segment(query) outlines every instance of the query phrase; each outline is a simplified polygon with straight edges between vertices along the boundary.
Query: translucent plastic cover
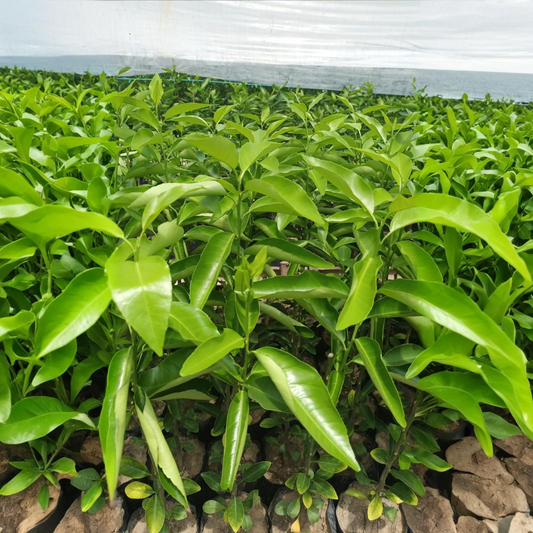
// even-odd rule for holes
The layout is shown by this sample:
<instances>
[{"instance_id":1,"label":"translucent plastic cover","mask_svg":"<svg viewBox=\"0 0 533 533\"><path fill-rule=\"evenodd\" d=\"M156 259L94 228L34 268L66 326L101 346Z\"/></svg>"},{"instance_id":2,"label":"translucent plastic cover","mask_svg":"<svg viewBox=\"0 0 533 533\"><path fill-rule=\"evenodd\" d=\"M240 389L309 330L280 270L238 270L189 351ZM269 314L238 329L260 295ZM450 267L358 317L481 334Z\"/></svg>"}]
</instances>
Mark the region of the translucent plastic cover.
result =
<instances>
[{"instance_id":1,"label":"translucent plastic cover","mask_svg":"<svg viewBox=\"0 0 533 533\"><path fill-rule=\"evenodd\" d=\"M530 100L533 92L533 0L323 0L269 1L265 0L167 1L18 0L3 4L0 20L0 64L63 71L117 73L120 68L131 65L133 74L149 73L172 67L184 72L228 79L334 89L367 81L374 83L379 91L398 94L409 92L416 76L418 87L427 86L429 93L460 97L465 92L474 97L483 97L488 91L495 97L507 96L519 100Z\"/></svg>"}]
</instances>

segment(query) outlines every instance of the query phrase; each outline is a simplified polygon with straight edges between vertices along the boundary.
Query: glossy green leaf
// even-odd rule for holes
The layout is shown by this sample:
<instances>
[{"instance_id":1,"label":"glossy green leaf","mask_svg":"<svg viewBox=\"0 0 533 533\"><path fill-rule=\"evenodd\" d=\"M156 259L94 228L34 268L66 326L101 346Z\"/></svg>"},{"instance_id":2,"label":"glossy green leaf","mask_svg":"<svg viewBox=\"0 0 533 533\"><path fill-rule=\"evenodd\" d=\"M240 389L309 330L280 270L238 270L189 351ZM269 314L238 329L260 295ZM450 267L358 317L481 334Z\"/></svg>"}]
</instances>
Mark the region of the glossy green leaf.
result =
<instances>
[{"instance_id":1,"label":"glossy green leaf","mask_svg":"<svg viewBox=\"0 0 533 533\"><path fill-rule=\"evenodd\" d=\"M3 486L0 490L0 496L9 496L21 492L33 484L42 474L38 469L34 468L30 469L26 469L21 471L12 479Z\"/></svg>"},{"instance_id":2,"label":"glossy green leaf","mask_svg":"<svg viewBox=\"0 0 533 533\"><path fill-rule=\"evenodd\" d=\"M390 211L395 214L391 226L391 233L406 226L422 222L429 222L453 227L462 231L473 233L485 241L494 251L515 268L523 277L527 285L532 284L531 276L523 260L495 220L484 212L477 205L458 198L447 195L434 193L425 193L406 198L398 196L390 206Z\"/></svg>"},{"instance_id":3,"label":"glossy green leaf","mask_svg":"<svg viewBox=\"0 0 533 533\"><path fill-rule=\"evenodd\" d=\"M405 415L402 402L392 378L382 358L381 351L378 343L374 340L367 337L356 339L356 346L367 370L372 380L382 399L390 410L393 415L400 426L405 427L406 423Z\"/></svg>"},{"instance_id":4,"label":"glossy green leaf","mask_svg":"<svg viewBox=\"0 0 533 533\"><path fill-rule=\"evenodd\" d=\"M162 432L150 401L139 387L136 397L136 410L139 421L153 461L162 471L165 475L179 491L186 499L186 494L178 468L164 436Z\"/></svg>"},{"instance_id":5,"label":"glossy green leaf","mask_svg":"<svg viewBox=\"0 0 533 533\"><path fill-rule=\"evenodd\" d=\"M34 322L35 318L32 312L28 311L21 311L13 316L6 317L0 318L0 340L4 339L7 336L12 332L26 328Z\"/></svg>"},{"instance_id":6,"label":"glossy green leaf","mask_svg":"<svg viewBox=\"0 0 533 533\"><path fill-rule=\"evenodd\" d=\"M244 346L244 339L231 329L225 329L222 333L205 341L197 347L187 359L183 365L181 372L181 376L188 376L202 372L216 363L233 350L239 349Z\"/></svg>"},{"instance_id":7,"label":"glossy green leaf","mask_svg":"<svg viewBox=\"0 0 533 533\"><path fill-rule=\"evenodd\" d=\"M223 440L224 444L224 451L222 463L222 467L221 486L222 490L231 490L233 486L241 460L245 445L248 425L249 403L247 392L241 390L234 396L229 407L226 422L226 429Z\"/></svg>"},{"instance_id":8,"label":"glossy green leaf","mask_svg":"<svg viewBox=\"0 0 533 533\"><path fill-rule=\"evenodd\" d=\"M337 322L337 328L341 330L364 321L372 309L377 289L377 275L382 265L382 261L381 257L375 257L367 256L353 266L353 272L352 285L348 297Z\"/></svg>"},{"instance_id":9,"label":"glossy green leaf","mask_svg":"<svg viewBox=\"0 0 533 533\"><path fill-rule=\"evenodd\" d=\"M225 514L225 518L229 524L232 529L234 533L237 533L243 524L244 518L245 516L243 503L235 496L234 496L226 509Z\"/></svg>"},{"instance_id":10,"label":"glossy green leaf","mask_svg":"<svg viewBox=\"0 0 533 533\"><path fill-rule=\"evenodd\" d=\"M297 264L319 268L333 268L332 264L313 253L291 242L280 239L272 238L259 241L256 245L248 247L245 251L246 255L256 255L264 247L266 247L268 257L275 259L282 260Z\"/></svg>"},{"instance_id":11,"label":"glossy green leaf","mask_svg":"<svg viewBox=\"0 0 533 533\"><path fill-rule=\"evenodd\" d=\"M263 347L254 351L257 357L270 376L288 407L323 449L358 472L359 467L347 437L347 431L341 418L331 401L327 388L316 370L284 351L275 348Z\"/></svg>"},{"instance_id":12,"label":"glossy green leaf","mask_svg":"<svg viewBox=\"0 0 533 533\"><path fill-rule=\"evenodd\" d=\"M11 220L11 224L28 236L37 244L41 246L53 239L86 229L101 232L114 237L123 238L123 232L112 220L100 214L72 209L68 207L57 205L45 205L29 212L22 216Z\"/></svg>"},{"instance_id":13,"label":"glossy green leaf","mask_svg":"<svg viewBox=\"0 0 533 533\"><path fill-rule=\"evenodd\" d=\"M168 325L172 294L172 286L169 268L167 264L160 256L143 257L137 261L128 261L109 263L107 266L108 282L113 300L128 323L157 354L162 355L164 339Z\"/></svg>"},{"instance_id":14,"label":"glossy green leaf","mask_svg":"<svg viewBox=\"0 0 533 533\"><path fill-rule=\"evenodd\" d=\"M346 298L350 292L346 286L338 277L322 274L316 271L308 270L296 276L279 276L271 278L267 278L253 283L252 289L256 298Z\"/></svg>"},{"instance_id":15,"label":"glossy green leaf","mask_svg":"<svg viewBox=\"0 0 533 533\"><path fill-rule=\"evenodd\" d=\"M11 377L7 360L3 352L0 352L0 424L6 422L10 416L12 399L11 398Z\"/></svg>"},{"instance_id":16,"label":"glossy green leaf","mask_svg":"<svg viewBox=\"0 0 533 533\"><path fill-rule=\"evenodd\" d=\"M192 341L194 344L199 345L215 336L219 335L218 329L204 312L193 305L182 302L172 302L169 318L169 326L177 331L184 339Z\"/></svg>"},{"instance_id":17,"label":"glossy green leaf","mask_svg":"<svg viewBox=\"0 0 533 533\"><path fill-rule=\"evenodd\" d=\"M320 214L317 208L311 199L300 185L286 178L278 176L266 176L259 180L255 179L251 180L246 183L246 189L252 191L260 193L279 203L288 207L293 210L301 216L310 220L323 227L327 227L327 223Z\"/></svg>"},{"instance_id":18,"label":"glossy green leaf","mask_svg":"<svg viewBox=\"0 0 533 533\"><path fill-rule=\"evenodd\" d=\"M25 258L32 257L37 249L37 247L30 238L22 238L15 241L0 248L0 259L16 260Z\"/></svg>"},{"instance_id":19,"label":"glossy green leaf","mask_svg":"<svg viewBox=\"0 0 533 533\"><path fill-rule=\"evenodd\" d=\"M201 136L189 136L182 139L191 145L201 150L207 154L224 163L225 163L233 169L237 167L239 160L239 156L234 143L225 137L219 136Z\"/></svg>"},{"instance_id":20,"label":"glossy green leaf","mask_svg":"<svg viewBox=\"0 0 533 533\"><path fill-rule=\"evenodd\" d=\"M202 309L206 303L211 293L215 286L221 270L230 252L234 239L233 234L225 233L219 233L211 237L202 253L191 280L190 297L190 303L196 307Z\"/></svg>"},{"instance_id":21,"label":"glossy green leaf","mask_svg":"<svg viewBox=\"0 0 533 533\"><path fill-rule=\"evenodd\" d=\"M480 408L475 393L476 385L475 381L481 378L472 374L459 374L451 372L439 372L423 378L417 384L418 388L436 397L447 405L452 407L461 413L473 425L477 437L483 449L488 456L492 456L493 451L491 438L489 434Z\"/></svg>"},{"instance_id":22,"label":"glossy green leaf","mask_svg":"<svg viewBox=\"0 0 533 533\"><path fill-rule=\"evenodd\" d=\"M46 436L52 431L69 420L76 419L84 422L90 426L94 426L86 415L78 413L55 398L40 396L23 398L12 406L10 416L4 423L0 424L0 442L7 444L20 444Z\"/></svg>"},{"instance_id":23,"label":"glossy green leaf","mask_svg":"<svg viewBox=\"0 0 533 533\"><path fill-rule=\"evenodd\" d=\"M430 254L414 243L409 241L400 241L397 245L413 271L417 280L427 281L442 282L442 275L439 269Z\"/></svg>"},{"instance_id":24,"label":"glossy green leaf","mask_svg":"<svg viewBox=\"0 0 533 533\"><path fill-rule=\"evenodd\" d=\"M39 321L34 345L35 355L41 357L64 346L93 326L108 306L111 300L111 294L108 287L107 278L103 269L99 268L93 268L82 272L73 279L62 293L49 304Z\"/></svg>"},{"instance_id":25,"label":"glossy green leaf","mask_svg":"<svg viewBox=\"0 0 533 533\"><path fill-rule=\"evenodd\" d=\"M77 343L75 339L64 346L47 354L44 359L44 364L38 371L32 381L33 387L36 387L43 383L54 379L64 374L69 368L73 361L77 351Z\"/></svg>"},{"instance_id":26,"label":"glossy green leaf","mask_svg":"<svg viewBox=\"0 0 533 533\"><path fill-rule=\"evenodd\" d=\"M124 435L126 428L128 398L130 387L131 374L135 363L130 349L122 349L114 355L108 369L106 389L99 422L99 433L106 473L106 478L110 500L114 498L116 488L118 480L123 448Z\"/></svg>"},{"instance_id":27,"label":"glossy green leaf","mask_svg":"<svg viewBox=\"0 0 533 533\"><path fill-rule=\"evenodd\" d=\"M333 184L336 188L347 196L352 200L365 208L370 215L374 210L374 199L372 191L367 182L357 174L345 167L333 162L303 155L303 159L308 165L319 170L325 178Z\"/></svg>"}]
</instances>

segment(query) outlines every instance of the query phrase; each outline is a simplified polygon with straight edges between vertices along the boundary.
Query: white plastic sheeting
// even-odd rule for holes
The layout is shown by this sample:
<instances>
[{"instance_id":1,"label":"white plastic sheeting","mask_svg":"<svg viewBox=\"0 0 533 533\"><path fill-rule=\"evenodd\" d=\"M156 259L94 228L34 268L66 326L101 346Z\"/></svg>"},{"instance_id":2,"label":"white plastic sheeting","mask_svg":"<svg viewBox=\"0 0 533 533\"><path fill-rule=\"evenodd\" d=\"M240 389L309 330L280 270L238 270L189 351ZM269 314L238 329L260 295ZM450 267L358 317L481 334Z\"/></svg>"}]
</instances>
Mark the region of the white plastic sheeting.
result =
<instances>
[{"instance_id":1,"label":"white plastic sheeting","mask_svg":"<svg viewBox=\"0 0 533 533\"><path fill-rule=\"evenodd\" d=\"M117 73L123 66L132 66L131 74L150 73L173 67L182 72L228 79L332 89L371 81L378 91L399 94L410 92L414 77L418 88L427 86L428 93L459 97L466 91L471 97L483 97L488 91L495 97L510 97L524 102L533 98L533 0L267 0L157 1L13 0L3 3L0 18L0 65L64 71Z\"/></svg>"}]
</instances>

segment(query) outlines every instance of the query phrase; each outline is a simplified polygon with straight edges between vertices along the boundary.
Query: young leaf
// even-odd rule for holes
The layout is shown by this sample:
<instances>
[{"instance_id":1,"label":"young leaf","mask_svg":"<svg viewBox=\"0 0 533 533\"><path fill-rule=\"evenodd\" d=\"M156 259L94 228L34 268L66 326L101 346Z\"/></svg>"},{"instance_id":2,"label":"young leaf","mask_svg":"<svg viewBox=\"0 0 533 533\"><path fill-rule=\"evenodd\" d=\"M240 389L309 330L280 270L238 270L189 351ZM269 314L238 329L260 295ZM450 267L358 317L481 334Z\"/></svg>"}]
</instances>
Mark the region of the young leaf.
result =
<instances>
[{"instance_id":1,"label":"young leaf","mask_svg":"<svg viewBox=\"0 0 533 533\"><path fill-rule=\"evenodd\" d=\"M106 471L106 477L109 496L113 501L118 480L123 448L124 434L126 427L126 420L128 397L130 385L130 381L134 363L130 349L123 349L116 353L111 361L108 371L106 390L99 422L99 433L102 449L102 453Z\"/></svg>"},{"instance_id":2,"label":"young leaf","mask_svg":"<svg viewBox=\"0 0 533 533\"><path fill-rule=\"evenodd\" d=\"M222 490L232 490L243 453L247 435L249 408L249 402L247 392L240 390L232 400L229 408L226 423L226 429L224 437L224 452L222 466L221 486Z\"/></svg>"},{"instance_id":3,"label":"young leaf","mask_svg":"<svg viewBox=\"0 0 533 533\"><path fill-rule=\"evenodd\" d=\"M147 501L145 508L146 515L146 525L149 533L159 533L162 529L165 523L165 504L162 498L157 493Z\"/></svg>"},{"instance_id":4,"label":"young leaf","mask_svg":"<svg viewBox=\"0 0 533 533\"><path fill-rule=\"evenodd\" d=\"M68 369L72 363L76 354L77 348L77 343L75 339L64 346L47 354L45 357L44 365L39 369L32 381L32 386L36 387L43 383L56 378L64 374Z\"/></svg>"},{"instance_id":5,"label":"young leaf","mask_svg":"<svg viewBox=\"0 0 533 533\"><path fill-rule=\"evenodd\" d=\"M230 252L234 237L231 233L222 232L211 237L202 253L191 280L190 299L190 303L201 310L206 303L216 283L221 270Z\"/></svg>"},{"instance_id":6,"label":"young leaf","mask_svg":"<svg viewBox=\"0 0 533 533\"><path fill-rule=\"evenodd\" d=\"M200 373L216 363L233 350L244 347L244 339L234 331L230 329L224 329L223 333L209 339L196 348L188 358L183 365L180 372L181 376L187 376Z\"/></svg>"},{"instance_id":7,"label":"young leaf","mask_svg":"<svg viewBox=\"0 0 533 533\"><path fill-rule=\"evenodd\" d=\"M128 261L108 263L107 268L109 288L114 301L130 326L136 330L142 338L157 354L162 355L164 339L168 324L172 294L172 286L169 268L166 262L160 256L143 257L137 261Z\"/></svg>"},{"instance_id":8,"label":"young leaf","mask_svg":"<svg viewBox=\"0 0 533 533\"><path fill-rule=\"evenodd\" d=\"M405 415L401 399L391 376L388 371L386 366L383 361L379 344L374 340L367 337L356 339L356 345L368 372L381 397L397 421L400 426L405 427L406 423Z\"/></svg>"},{"instance_id":9,"label":"young leaf","mask_svg":"<svg viewBox=\"0 0 533 533\"><path fill-rule=\"evenodd\" d=\"M377 286L377 274L382 264L382 258L367 256L353 266L353 278L351 290L337 322L337 329L343 330L350 326L363 322L371 311L374 304Z\"/></svg>"}]
</instances>

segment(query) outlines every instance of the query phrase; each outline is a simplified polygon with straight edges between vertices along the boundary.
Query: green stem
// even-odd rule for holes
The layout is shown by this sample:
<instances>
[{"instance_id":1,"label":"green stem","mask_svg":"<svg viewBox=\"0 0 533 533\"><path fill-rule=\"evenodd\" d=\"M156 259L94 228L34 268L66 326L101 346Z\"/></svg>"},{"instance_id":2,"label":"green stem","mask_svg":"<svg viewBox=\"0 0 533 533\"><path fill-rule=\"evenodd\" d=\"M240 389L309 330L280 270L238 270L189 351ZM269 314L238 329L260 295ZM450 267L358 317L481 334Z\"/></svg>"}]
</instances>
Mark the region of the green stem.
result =
<instances>
[{"instance_id":1,"label":"green stem","mask_svg":"<svg viewBox=\"0 0 533 533\"><path fill-rule=\"evenodd\" d=\"M416 416L419 402L419 397L414 402L407 420L406 426L402 430L400 437L397 441L380 477L376 490L376 494L380 496L385 486L386 480L392 467L396 462L400 455L404 452L408 432Z\"/></svg>"}]
</instances>

